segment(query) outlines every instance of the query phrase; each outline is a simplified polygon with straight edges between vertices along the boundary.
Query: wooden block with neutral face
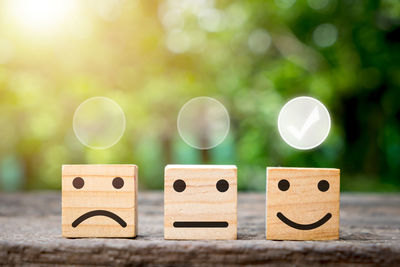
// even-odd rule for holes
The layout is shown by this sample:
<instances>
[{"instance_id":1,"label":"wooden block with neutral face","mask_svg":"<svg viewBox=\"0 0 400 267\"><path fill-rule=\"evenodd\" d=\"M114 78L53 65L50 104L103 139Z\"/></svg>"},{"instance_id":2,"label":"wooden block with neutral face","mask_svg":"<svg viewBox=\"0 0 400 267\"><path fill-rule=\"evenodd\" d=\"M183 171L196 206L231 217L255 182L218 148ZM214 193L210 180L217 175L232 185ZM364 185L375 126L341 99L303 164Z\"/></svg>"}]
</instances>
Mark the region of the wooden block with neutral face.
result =
<instances>
[{"instance_id":1,"label":"wooden block with neutral face","mask_svg":"<svg viewBox=\"0 0 400 267\"><path fill-rule=\"evenodd\" d=\"M164 200L164 239L237 239L237 170L236 166L228 165L168 165L165 169Z\"/></svg>"},{"instance_id":2,"label":"wooden block with neutral face","mask_svg":"<svg viewBox=\"0 0 400 267\"><path fill-rule=\"evenodd\" d=\"M137 234L137 199L138 177L138 169L136 165L62 165L62 235L69 238L86 237L135 237Z\"/></svg>"},{"instance_id":3,"label":"wooden block with neutral face","mask_svg":"<svg viewBox=\"0 0 400 267\"><path fill-rule=\"evenodd\" d=\"M266 238L270 240L333 240L339 238L339 209L340 187L340 169L312 168L275 168L267 167L266 225Z\"/></svg>"}]
</instances>

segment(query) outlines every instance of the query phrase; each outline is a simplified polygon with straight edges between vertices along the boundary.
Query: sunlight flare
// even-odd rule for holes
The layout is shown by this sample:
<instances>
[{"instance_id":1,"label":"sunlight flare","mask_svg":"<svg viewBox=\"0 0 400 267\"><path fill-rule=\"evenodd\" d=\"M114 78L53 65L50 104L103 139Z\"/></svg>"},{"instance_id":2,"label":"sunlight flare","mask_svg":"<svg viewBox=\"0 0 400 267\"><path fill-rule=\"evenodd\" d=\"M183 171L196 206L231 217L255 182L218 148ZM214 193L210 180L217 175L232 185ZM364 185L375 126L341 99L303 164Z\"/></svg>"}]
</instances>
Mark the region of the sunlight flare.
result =
<instances>
[{"instance_id":1,"label":"sunlight flare","mask_svg":"<svg viewBox=\"0 0 400 267\"><path fill-rule=\"evenodd\" d=\"M71 14L76 7L76 2L73 0L14 0L8 2L10 11L9 13L14 19L17 24L26 30L36 32L34 33L56 30L69 19Z\"/></svg>"}]
</instances>

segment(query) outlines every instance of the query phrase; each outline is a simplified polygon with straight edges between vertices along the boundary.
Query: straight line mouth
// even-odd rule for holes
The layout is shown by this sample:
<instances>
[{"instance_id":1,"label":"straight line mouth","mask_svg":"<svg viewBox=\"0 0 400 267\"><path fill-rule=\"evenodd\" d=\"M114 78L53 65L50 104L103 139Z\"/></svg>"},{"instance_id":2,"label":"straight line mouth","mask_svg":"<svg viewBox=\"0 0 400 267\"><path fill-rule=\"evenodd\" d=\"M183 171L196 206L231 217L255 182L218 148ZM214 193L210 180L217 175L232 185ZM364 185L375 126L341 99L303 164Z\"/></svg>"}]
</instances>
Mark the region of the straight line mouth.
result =
<instances>
[{"instance_id":1,"label":"straight line mouth","mask_svg":"<svg viewBox=\"0 0 400 267\"><path fill-rule=\"evenodd\" d=\"M95 216L103 216L108 217L112 219L118 223L121 227L125 228L127 225L127 223L120 217L114 213L104 210L94 210L84 214L79 217L72 223L72 227L76 227L85 220Z\"/></svg>"},{"instance_id":2,"label":"straight line mouth","mask_svg":"<svg viewBox=\"0 0 400 267\"><path fill-rule=\"evenodd\" d=\"M228 222L224 221L177 221L173 223L173 226L176 228L226 228L229 226Z\"/></svg>"}]
</instances>

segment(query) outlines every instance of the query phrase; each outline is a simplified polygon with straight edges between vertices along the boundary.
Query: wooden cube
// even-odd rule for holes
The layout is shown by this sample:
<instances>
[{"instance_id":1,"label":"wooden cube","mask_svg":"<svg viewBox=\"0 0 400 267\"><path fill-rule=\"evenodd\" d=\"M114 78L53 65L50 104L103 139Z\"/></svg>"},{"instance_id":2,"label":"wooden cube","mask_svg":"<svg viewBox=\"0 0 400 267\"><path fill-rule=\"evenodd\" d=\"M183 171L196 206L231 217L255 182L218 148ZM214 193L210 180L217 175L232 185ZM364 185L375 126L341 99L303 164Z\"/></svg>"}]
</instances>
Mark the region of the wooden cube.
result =
<instances>
[{"instance_id":1,"label":"wooden cube","mask_svg":"<svg viewBox=\"0 0 400 267\"><path fill-rule=\"evenodd\" d=\"M285 168L267 167L266 226L266 238L271 240L330 240L339 238L339 210L340 188L340 169L314 168Z\"/></svg>"},{"instance_id":2,"label":"wooden cube","mask_svg":"<svg viewBox=\"0 0 400 267\"><path fill-rule=\"evenodd\" d=\"M71 238L80 237L135 237L137 234L137 199L138 177L138 168L134 165L62 165L62 236Z\"/></svg>"},{"instance_id":3,"label":"wooden cube","mask_svg":"<svg viewBox=\"0 0 400 267\"><path fill-rule=\"evenodd\" d=\"M165 169L164 200L164 239L237 239L237 170L236 166L228 165L168 165Z\"/></svg>"}]
</instances>

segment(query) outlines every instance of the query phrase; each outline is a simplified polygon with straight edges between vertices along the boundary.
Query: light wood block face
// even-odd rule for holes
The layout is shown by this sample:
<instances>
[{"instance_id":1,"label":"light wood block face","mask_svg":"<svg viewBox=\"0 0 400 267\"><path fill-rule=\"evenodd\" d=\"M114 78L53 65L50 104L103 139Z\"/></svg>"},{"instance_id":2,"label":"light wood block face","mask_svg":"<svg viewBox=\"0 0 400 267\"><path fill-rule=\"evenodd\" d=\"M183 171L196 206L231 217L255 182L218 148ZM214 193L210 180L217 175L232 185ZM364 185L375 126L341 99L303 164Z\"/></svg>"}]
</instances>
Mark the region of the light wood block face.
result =
<instances>
[{"instance_id":1,"label":"light wood block face","mask_svg":"<svg viewBox=\"0 0 400 267\"><path fill-rule=\"evenodd\" d=\"M266 238L270 240L331 240L339 238L339 209L340 187L340 169L310 168L275 168L267 167L266 225Z\"/></svg>"},{"instance_id":2,"label":"light wood block face","mask_svg":"<svg viewBox=\"0 0 400 267\"><path fill-rule=\"evenodd\" d=\"M164 200L164 239L237 239L237 170L236 166L230 165L168 165L165 169Z\"/></svg>"},{"instance_id":3,"label":"light wood block face","mask_svg":"<svg viewBox=\"0 0 400 267\"><path fill-rule=\"evenodd\" d=\"M138 169L136 165L62 165L62 235L69 238L84 237L135 237L137 234L137 199L138 177Z\"/></svg>"}]
</instances>

